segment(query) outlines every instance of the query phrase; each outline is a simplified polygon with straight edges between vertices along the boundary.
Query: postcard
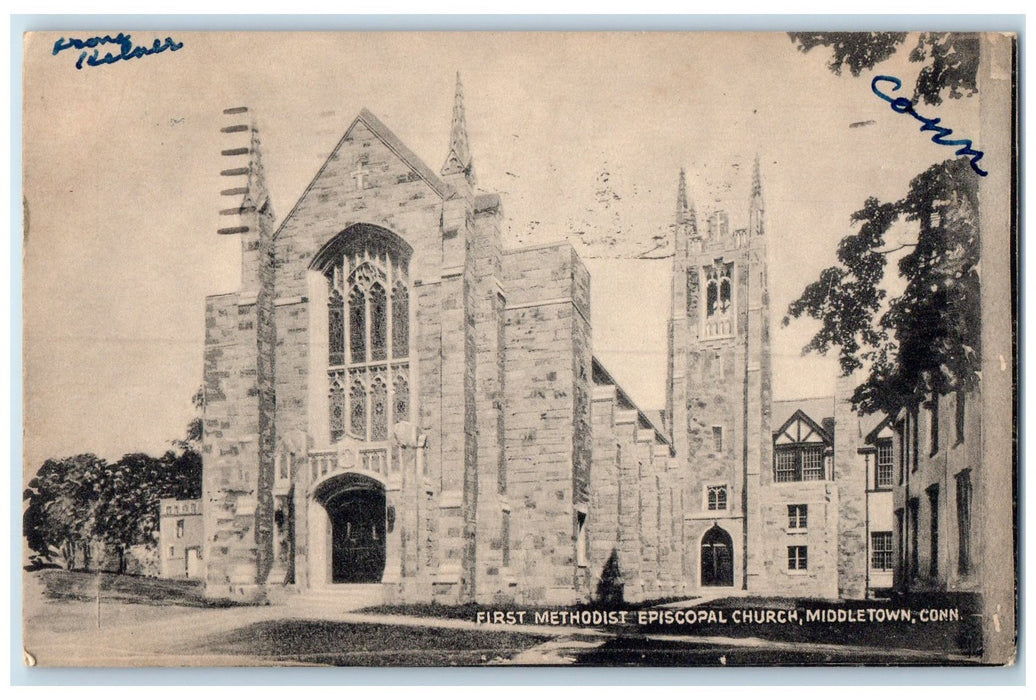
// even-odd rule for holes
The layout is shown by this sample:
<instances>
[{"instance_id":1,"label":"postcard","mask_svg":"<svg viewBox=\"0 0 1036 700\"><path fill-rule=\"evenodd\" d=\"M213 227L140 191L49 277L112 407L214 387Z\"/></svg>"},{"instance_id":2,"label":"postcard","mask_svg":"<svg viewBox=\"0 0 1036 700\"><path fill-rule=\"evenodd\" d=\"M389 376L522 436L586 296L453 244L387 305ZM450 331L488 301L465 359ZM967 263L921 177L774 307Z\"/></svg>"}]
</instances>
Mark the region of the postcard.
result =
<instances>
[{"instance_id":1,"label":"postcard","mask_svg":"<svg viewBox=\"0 0 1036 700\"><path fill-rule=\"evenodd\" d=\"M24 274L23 653L28 666L638 666L1011 665L1016 655L1017 36L1009 33L883 32L327 32L305 33L142 31L125 28L25 34L23 109Z\"/></svg>"}]
</instances>

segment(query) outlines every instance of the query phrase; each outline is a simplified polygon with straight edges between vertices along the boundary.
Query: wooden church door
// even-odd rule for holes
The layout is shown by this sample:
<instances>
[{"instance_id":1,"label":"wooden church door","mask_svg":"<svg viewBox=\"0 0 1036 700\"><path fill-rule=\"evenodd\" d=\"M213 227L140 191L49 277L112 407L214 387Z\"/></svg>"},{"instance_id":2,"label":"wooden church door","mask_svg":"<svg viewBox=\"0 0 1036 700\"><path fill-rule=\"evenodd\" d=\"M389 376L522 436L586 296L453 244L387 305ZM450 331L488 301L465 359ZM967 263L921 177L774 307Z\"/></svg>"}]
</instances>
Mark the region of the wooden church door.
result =
<instances>
[{"instance_id":1,"label":"wooden church door","mask_svg":"<svg viewBox=\"0 0 1036 700\"><path fill-rule=\"evenodd\" d=\"M702 537L701 552L701 586L733 586L733 571L732 540L729 534L716 524Z\"/></svg>"}]
</instances>

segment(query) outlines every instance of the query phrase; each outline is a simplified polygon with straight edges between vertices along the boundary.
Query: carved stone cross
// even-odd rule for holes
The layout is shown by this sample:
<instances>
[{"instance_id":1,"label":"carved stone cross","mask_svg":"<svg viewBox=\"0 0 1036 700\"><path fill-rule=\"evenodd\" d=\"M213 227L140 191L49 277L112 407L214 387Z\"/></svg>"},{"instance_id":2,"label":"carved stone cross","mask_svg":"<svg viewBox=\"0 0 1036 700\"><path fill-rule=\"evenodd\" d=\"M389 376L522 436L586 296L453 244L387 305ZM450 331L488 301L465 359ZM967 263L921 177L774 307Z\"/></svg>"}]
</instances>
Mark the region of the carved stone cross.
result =
<instances>
[{"instance_id":1,"label":"carved stone cross","mask_svg":"<svg viewBox=\"0 0 1036 700\"><path fill-rule=\"evenodd\" d=\"M370 171L365 169L362 162L357 165L357 169L349 173L356 179L356 187L359 191L365 188L364 179L365 175L369 174Z\"/></svg>"}]
</instances>

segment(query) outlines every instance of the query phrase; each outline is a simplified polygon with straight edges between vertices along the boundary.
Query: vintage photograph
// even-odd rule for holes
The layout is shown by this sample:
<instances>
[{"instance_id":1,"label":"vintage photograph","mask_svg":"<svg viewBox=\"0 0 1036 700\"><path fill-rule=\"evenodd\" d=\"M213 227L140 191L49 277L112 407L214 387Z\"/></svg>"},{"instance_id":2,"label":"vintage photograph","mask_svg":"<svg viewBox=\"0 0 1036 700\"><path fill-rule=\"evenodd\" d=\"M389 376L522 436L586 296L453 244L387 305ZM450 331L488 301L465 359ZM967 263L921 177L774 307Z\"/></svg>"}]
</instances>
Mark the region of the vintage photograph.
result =
<instances>
[{"instance_id":1,"label":"vintage photograph","mask_svg":"<svg viewBox=\"0 0 1036 700\"><path fill-rule=\"evenodd\" d=\"M23 658L28 667L251 666L1005 666L1016 661L1017 36L992 32L141 32L131 28L25 34L23 52Z\"/></svg>"}]
</instances>

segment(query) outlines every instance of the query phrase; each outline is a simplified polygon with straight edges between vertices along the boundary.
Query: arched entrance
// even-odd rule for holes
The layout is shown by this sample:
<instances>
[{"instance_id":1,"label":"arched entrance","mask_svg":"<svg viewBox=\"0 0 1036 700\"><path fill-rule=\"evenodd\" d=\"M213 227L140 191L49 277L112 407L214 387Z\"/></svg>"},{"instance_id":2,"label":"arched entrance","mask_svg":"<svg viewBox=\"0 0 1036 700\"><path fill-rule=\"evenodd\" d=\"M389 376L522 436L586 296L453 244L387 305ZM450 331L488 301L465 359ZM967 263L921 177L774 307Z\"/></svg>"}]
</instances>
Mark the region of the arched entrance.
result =
<instances>
[{"instance_id":1,"label":"arched entrance","mask_svg":"<svg viewBox=\"0 0 1036 700\"><path fill-rule=\"evenodd\" d=\"M701 586L733 586L733 557L732 540L730 535L715 523L704 535L701 542Z\"/></svg>"},{"instance_id":2,"label":"arched entrance","mask_svg":"<svg viewBox=\"0 0 1036 700\"><path fill-rule=\"evenodd\" d=\"M330 542L330 582L335 584L344 583L380 583L384 574L386 559L386 499L384 487L374 479L354 474L346 474L322 485L315 496L328 514Z\"/></svg>"}]
</instances>

